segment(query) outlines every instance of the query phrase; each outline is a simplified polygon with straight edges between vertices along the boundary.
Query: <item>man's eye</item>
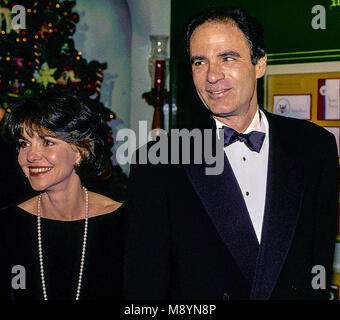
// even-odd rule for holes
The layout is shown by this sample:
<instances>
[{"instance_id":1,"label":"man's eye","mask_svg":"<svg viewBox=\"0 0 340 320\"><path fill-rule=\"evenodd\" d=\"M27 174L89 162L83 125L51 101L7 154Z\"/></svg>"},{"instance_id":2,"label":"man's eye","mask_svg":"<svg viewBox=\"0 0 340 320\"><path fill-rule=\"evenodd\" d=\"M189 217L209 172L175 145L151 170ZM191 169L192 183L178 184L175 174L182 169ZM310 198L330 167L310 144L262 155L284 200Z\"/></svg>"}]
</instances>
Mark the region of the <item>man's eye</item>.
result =
<instances>
[{"instance_id":1,"label":"man's eye","mask_svg":"<svg viewBox=\"0 0 340 320\"><path fill-rule=\"evenodd\" d=\"M204 64L204 62L202 61L195 61L194 64L194 66L200 66Z\"/></svg>"},{"instance_id":2,"label":"man's eye","mask_svg":"<svg viewBox=\"0 0 340 320\"><path fill-rule=\"evenodd\" d=\"M224 60L227 61L233 61L236 59L233 57L224 57Z\"/></svg>"}]
</instances>

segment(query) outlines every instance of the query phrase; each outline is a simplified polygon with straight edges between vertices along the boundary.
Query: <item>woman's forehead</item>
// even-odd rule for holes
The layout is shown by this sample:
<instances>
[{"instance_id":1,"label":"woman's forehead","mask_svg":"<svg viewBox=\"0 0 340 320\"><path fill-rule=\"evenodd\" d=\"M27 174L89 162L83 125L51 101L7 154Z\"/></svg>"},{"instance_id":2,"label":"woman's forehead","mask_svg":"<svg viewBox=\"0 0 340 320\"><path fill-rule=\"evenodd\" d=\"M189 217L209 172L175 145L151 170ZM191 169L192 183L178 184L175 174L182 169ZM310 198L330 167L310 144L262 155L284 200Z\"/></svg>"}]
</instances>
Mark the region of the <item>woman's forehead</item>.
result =
<instances>
[{"instance_id":1,"label":"woman's forehead","mask_svg":"<svg viewBox=\"0 0 340 320\"><path fill-rule=\"evenodd\" d=\"M24 137L25 136L34 137L32 136L37 136L41 138L47 137L53 137L58 138L55 132L52 131L44 127L33 122L23 122L21 125L20 135Z\"/></svg>"}]
</instances>

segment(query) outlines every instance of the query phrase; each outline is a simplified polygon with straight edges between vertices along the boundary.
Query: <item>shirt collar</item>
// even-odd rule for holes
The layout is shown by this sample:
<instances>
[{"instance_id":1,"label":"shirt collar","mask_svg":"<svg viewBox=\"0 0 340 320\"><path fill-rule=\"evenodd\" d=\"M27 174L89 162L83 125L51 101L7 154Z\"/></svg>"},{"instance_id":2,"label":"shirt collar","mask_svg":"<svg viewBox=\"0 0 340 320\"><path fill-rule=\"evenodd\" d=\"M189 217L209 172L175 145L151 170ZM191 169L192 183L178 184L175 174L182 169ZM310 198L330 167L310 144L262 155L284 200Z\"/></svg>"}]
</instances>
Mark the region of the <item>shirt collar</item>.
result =
<instances>
[{"instance_id":1,"label":"shirt collar","mask_svg":"<svg viewBox=\"0 0 340 320\"><path fill-rule=\"evenodd\" d=\"M247 128L243 133L246 134L252 131L266 132L266 128L263 120L264 114L259 108L257 105L257 110L250 124ZM216 129L217 129L221 129L224 125L225 126L229 127L223 123L215 118L214 119L216 123ZM218 134L219 136L219 131L217 130Z\"/></svg>"}]
</instances>

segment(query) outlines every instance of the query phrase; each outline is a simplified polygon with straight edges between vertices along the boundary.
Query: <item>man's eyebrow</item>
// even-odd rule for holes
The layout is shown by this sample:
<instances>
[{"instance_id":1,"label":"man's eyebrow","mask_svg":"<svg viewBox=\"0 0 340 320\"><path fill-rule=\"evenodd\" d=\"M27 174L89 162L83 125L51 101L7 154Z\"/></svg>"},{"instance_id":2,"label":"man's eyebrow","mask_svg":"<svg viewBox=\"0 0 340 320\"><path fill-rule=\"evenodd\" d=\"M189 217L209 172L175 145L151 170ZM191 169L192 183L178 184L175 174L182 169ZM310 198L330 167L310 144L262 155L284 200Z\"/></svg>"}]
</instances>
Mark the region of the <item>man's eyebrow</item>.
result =
<instances>
[{"instance_id":1,"label":"man's eyebrow","mask_svg":"<svg viewBox=\"0 0 340 320\"><path fill-rule=\"evenodd\" d=\"M219 54L217 55L220 57L241 57L241 56L237 51L229 50L231 51L226 51Z\"/></svg>"},{"instance_id":2,"label":"man's eyebrow","mask_svg":"<svg viewBox=\"0 0 340 320\"><path fill-rule=\"evenodd\" d=\"M218 54L219 57L236 57L238 58L242 56L236 51L232 50L228 51L225 51ZM192 64L198 60L202 60L207 59L203 56L194 56L190 58L191 65Z\"/></svg>"},{"instance_id":3,"label":"man's eyebrow","mask_svg":"<svg viewBox=\"0 0 340 320\"><path fill-rule=\"evenodd\" d=\"M192 63L193 65L194 61L199 60L203 60L206 58L203 56L194 56L190 58L191 65Z\"/></svg>"}]
</instances>

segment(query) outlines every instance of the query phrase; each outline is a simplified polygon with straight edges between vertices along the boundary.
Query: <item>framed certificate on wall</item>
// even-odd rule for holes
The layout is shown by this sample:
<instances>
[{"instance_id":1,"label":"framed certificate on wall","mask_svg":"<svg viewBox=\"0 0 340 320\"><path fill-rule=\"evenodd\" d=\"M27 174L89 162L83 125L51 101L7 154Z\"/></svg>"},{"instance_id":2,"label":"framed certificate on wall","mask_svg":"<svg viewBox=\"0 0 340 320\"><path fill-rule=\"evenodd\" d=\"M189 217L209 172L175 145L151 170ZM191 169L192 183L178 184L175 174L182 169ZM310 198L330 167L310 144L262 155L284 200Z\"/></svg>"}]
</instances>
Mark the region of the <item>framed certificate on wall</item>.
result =
<instances>
[{"instance_id":1,"label":"framed certificate on wall","mask_svg":"<svg viewBox=\"0 0 340 320\"><path fill-rule=\"evenodd\" d=\"M311 120L311 116L312 96L311 94L303 95L297 94L295 95L274 95L273 98L274 99L273 104L273 113L276 114L299 119Z\"/></svg>"},{"instance_id":2,"label":"framed certificate on wall","mask_svg":"<svg viewBox=\"0 0 340 320\"><path fill-rule=\"evenodd\" d=\"M340 78L336 78L334 79L318 79L318 120L340 120Z\"/></svg>"}]
</instances>

